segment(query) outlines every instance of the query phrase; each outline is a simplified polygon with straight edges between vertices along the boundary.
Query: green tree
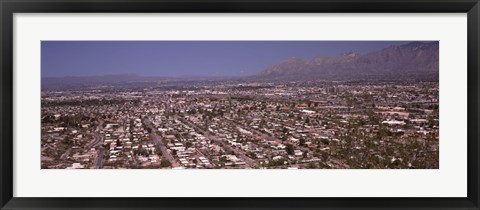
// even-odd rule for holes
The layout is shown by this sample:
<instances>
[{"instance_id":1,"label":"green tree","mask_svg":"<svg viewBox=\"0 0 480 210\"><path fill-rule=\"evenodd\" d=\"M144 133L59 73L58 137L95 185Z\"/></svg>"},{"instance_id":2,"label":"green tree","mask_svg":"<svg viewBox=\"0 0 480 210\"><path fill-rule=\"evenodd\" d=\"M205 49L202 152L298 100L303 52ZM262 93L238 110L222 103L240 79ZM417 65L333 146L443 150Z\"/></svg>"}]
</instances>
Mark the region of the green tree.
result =
<instances>
[{"instance_id":1,"label":"green tree","mask_svg":"<svg viewBox=\"0 0 480 210\"><path fill-rule=\"evenodd\" d=\"M302 137L299 141L299 143L301 146L305 146L305 144L306 140L303 138Z\"/></svg>"},{"instance_id":2,"label":"green tree","mask_svg":"<svg viewBox=\"0 0 480 210\"><path fill-rule=\"evenodd\" d=\"M294 155L294 148L292 144L287 144L286 146L286 150L287 154L292 155Z\"/></svg>"},{"instance_id":3,"label":"green tree","mask_svg":"<svg viewBox=\"0 0 480 210\"><path fill-rule=\"evenodd\" d=\"M167 167L171 167L171 162L165 159L162 159L160 165L161 168Z\"/></svg>"},{"instance_id":4,"label":"green tree","mask_svg":"<svg viewBox=\"0 0 480 210\"><path fill-rule=\"evenodd\" d=\"M161 157L163 154L162 150L158 148L155 150L155 151L157 155Z\"/></svg>"}]
</instances>

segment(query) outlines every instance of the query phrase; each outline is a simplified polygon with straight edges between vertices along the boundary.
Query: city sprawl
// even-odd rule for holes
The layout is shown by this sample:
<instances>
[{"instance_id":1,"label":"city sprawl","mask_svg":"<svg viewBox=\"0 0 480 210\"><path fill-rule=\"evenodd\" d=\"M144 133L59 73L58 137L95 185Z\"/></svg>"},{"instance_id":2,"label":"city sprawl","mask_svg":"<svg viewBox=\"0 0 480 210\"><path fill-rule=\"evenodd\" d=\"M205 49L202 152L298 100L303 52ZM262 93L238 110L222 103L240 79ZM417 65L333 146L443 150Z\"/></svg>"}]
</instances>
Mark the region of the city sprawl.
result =
<instances>
[{"instance_id":1,"label":"city sprawl","mask_svg":"<svg viewBox=\"0 0 480 210\"><path fill-rule=\"evenodd\" d=\"M412 81L380 82L331 82L327 81L249 82L211 80L184 82L159 82L153 85L95 86L86 88L42 90L41 112L42 116L41 143L41 169L119 169L319 169L330 169L439 168L439 81L427 82Z\"/></svg>"}]
</instances>

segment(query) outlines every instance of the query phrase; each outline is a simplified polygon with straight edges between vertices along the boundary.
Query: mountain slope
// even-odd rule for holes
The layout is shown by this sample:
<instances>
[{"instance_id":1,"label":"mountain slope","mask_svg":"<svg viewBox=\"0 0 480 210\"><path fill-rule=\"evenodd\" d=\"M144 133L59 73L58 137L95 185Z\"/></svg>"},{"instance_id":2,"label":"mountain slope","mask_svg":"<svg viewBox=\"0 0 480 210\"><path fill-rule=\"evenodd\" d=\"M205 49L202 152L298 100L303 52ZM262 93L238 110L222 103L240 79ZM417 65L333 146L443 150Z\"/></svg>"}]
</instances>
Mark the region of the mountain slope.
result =
<instances>
[{"instance_id":1,"label":"mountain slope","mask_svg":"<svg viewBox=\"0 0 480 210\"><path fill-rule=\"evenodd\" d=\"M364 54L349 52L336 56L318 56L309 61L296 58L292 58L271 66L256 75L255 79L274 79L287 80L310 79L335 80L393 79L438 79L439 59L439 46L438 42L412 42L407 44L398 46L394 45L378 51Z\"/></svg>"}]
</instances>

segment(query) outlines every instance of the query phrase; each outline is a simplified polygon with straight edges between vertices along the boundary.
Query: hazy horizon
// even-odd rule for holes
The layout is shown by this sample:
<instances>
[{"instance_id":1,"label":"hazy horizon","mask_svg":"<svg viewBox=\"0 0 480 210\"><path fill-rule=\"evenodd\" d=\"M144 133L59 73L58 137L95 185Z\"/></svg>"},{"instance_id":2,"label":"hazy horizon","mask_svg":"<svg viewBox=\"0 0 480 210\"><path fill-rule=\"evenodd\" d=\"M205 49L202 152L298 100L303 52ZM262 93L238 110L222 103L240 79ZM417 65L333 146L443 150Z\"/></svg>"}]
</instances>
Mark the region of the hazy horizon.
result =
<instances>
[{"instance_id":1,"label":"hazy horizon","mask_svg":"<svg viewBox=\"0 0 480 210\"><path fill-rule=\"evenodd\" d=\"M334 56L351 51L362 53L372 52L394 45L402 45L412 41L41 41L41 78L76 77L122 75L133 75L143 77L168 77L172 78L193 77L209 77L213 78L232 77L242 77L254 75L274 64L292 57L308 60L320 55Z\"/></svg>"}]
</instances>

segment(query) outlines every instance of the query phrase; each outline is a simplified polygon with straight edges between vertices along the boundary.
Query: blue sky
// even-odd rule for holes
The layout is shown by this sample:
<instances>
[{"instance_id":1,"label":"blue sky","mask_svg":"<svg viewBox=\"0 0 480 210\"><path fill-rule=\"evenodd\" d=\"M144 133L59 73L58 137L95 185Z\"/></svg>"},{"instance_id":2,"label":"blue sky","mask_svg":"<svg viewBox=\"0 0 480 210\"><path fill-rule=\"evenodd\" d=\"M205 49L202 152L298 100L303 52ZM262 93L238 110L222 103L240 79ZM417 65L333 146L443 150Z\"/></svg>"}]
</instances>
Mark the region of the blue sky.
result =
<instances>
[{"instance_id":1,"label":"blue sky","mask_svg":"<svg viewBox=\"0 0 480 210\"><path fill-rule=\"evenodd\" d=\"M87 76L117 74L134 74L142 76L167 76L171 77L192 76L246 76L255 74L270 66L288 58L295 57L310 59L319 55L337 55L349 51L364 53L379 50L392 45L401 45L409 42L391 41L41 41L41 65L42 77Z\"/></svg>"}]
</instances>

